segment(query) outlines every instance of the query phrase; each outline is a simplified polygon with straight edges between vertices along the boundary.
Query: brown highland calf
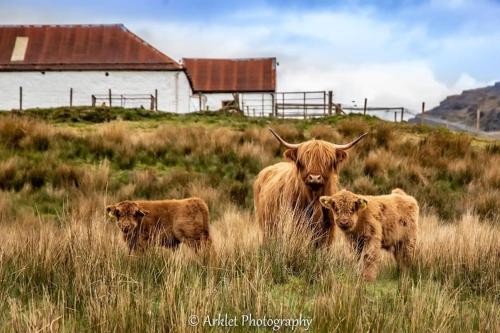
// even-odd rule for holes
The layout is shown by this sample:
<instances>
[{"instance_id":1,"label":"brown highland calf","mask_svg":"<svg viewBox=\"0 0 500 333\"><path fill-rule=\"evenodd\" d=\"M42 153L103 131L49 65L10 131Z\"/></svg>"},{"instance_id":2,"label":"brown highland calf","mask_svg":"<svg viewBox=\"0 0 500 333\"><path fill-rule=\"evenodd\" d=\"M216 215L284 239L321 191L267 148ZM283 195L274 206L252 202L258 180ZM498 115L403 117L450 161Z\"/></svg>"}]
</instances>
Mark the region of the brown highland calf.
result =
<instances>
[{"instance_id":1,"label":"brown highland calf","mask_svg":"<svg viewBox=\"0 0 500 333\"><path fill-rule=\"evenodd\" d=\"M365 280L371 281L376 278L382 249L392 252L400 270L405 270L412 259L416 242L419 207L417 201L400 189L394 189L390 195L372 196L364 196L355 194L346 190L342 190L332 196L321 196L320 203L332 211L337 225L344 231L357 255L362 261L362 274Z\"/></svg>"},{"instance_id":2,"label":"brown highland calf","mask_svg":"<svg viewBox=\"0 0 500 333\"><path fill-rule=\"evenodd\" d=\"M197 197L180 200L138 201L124 201L106 207L108 214L116 219L130 250L141 252L149 245L159 245L170 248L176 248L181 242L197 250L204 246L210 246L209 225L209 211L205 202Z\"/></svg>"},{"instance_id":3,"label":"brown highland calf","mask_svg":"<svg viewBox=\"0 0 500 333\"><path fill-rule=\"evenodd\" d=\"M357 144L367 133L360 136L348 144L339 145L320 140L311 140L298 144L291 144L282 139L274 130L269 129L281 144L288 148L283 155L289 160L266 167L258 174L253 187L255 212L260 225L264 232L264 236L275 229L276 223L284 213L289 212L293 213L293 220L302 225L307 225L312 231L318 246L333 241L333 218L327 210L322 208L319 202L319 196L334 194L338 189L338 172L340 163L346 159L348 150Z\"/></svg>"}]
</instances>

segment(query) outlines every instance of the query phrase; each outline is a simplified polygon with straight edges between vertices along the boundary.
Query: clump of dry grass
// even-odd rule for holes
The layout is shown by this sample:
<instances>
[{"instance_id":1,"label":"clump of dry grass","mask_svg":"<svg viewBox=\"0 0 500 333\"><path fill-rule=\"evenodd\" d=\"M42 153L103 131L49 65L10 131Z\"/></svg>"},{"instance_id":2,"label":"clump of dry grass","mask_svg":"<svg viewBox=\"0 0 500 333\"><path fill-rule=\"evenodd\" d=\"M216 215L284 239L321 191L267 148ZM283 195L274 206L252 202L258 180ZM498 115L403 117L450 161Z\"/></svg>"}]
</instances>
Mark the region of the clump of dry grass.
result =
<instances>
[{"instance_id":1,"label":"clump of dry grass","mask_svg":"<svg viewBox=\"0 0 500 333\"><path fill-rule=\"evenodd\" d=\"M309 130L309 136L312 138L319 139L327 141L334 143L339 143L342 139L340 134L334 129L331 126L323 124L319 124L312 126Z\"/></svg>"},{"instance_id":2,"label":"clump of dry grass","mask_svg":"<svg viewBox=\"0 0 500 333\"><path fill-rule=\"evenodd\" d=\"M265 166L263 165L268 165L272 162L274 157L270 154L268 150L262 146L254 143L246 142L241 145L241 146L237 148L237 154L240 159L246 159L258 161L260 165Z\"/></svg>"},{"instance_id":3,"label":"clump of dry grass","mask_svg":"<svg viewBox=\"0 0 500 333\"><path fill-rule=\"evenodd\" d=\"M478 217L470 214L465 214L455 224L440 226L438 220L434 217L423 218L420 224L418 243L417 268L419 272L439 279L456 287L468 287L481 294L493 294L498 295L500 291L497 274L500 267L500 246L498 242L499 231L497 226L488 223L480 222Z\"/></svg>"},{"instance_id":4,"label":"clump of dry grass","mask_svg":"<svg viewBox=\"0 0 500 333\"><path fill-rule=\"evenodd\" d=\"M120 122L113 122L115 123L106 124L99 127L96 133L90 133L86 134L85 138L91 152L102 158L112 158L115 156L119 157L118 160L122 166L129 166L133 161L136 151L137 142L133 139L134 137L130 135L130 131L124 123Z\"/></svg>"},{"instance_id":5,"label":"clump of dry grass","mask_svg":"<svg viewBox=\"0 0 500 333\"><path fill-rule=\"evenodd\" d=\"M361 193L369 195L373 195L376 194L376 188L373 182L371 177L363 176L356 179L353 184L352 190L356 193Z\"/></svg>"},{"instance_id":6,"label":"clump of dry grass","mask_svg":"<svg viewBox=\"0 0 500 333\"><path fill-rule=\"evenodd\" d=\"M60 140L74 138L74 134L73 131L66 129L57 129L45 122L27 117L15 116L10 115L3 117L0 121L0 141L7 147L14 149L31 149L37 151L46 151L54 144Z\"/></svg>"},{"instance_id":7,"label":"clump of dry grass","mask_svg":"<svg viewBox=\"0 0 500 333\"><path fill-rule=\"evenodd\" d=\"M369 128L365 121L361 119L357 118L346 118L348 119L343 119L338 122L335 128L341 134L345 137L353 137L359 135L363 133L368 132Z\"/></svg>"}]
</instances>

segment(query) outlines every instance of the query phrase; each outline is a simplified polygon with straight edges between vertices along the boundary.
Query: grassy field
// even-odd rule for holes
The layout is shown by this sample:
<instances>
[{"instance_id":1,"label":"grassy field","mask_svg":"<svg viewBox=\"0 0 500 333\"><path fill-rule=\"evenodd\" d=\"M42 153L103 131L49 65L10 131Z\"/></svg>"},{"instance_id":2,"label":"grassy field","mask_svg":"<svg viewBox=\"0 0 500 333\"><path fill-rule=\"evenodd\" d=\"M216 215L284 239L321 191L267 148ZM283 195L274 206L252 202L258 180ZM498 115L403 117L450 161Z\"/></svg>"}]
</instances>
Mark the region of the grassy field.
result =
<instances>
[{"instance_id":1,"label":"grassy field","mask_svg":"<svg viewBox=\"0 0 500 333\"><path fill-rule=\"evenodd\" d=\"M0 331L124 332L153 331L171 332L226 331L247 332L258 327L241 325L242 315L250 314L255 318L311 318L310 332L380 331L385 332L492 332L500 330L500 142L484 141L465 135L425 127L386 123L374 118L357 116L337 117L304 121L253 119L232 115L202 114L185 116L152 113L141 110L63 108L52 110L29 110L22 114L0 114ZM367 284L358 280L356 263L340 235L332 249L315 250L306 231L289 229L288 216L280 217L283 231L278 237L265 244L260 244L260 231L254 220L251 187L256 174L264 167L281 160L283 151L267 129L271 125L287 140L297 142L314 137L341 143L365 131L371 134L351 153L340 174L341 185L354 191L367 194L385 193L398 186L418 198L422 208L416 260L408 275L399 276L392 258L385 256L378 281ZM184 248L174 252L156 247L140 257L129 254L116 227L105 216L104 205L131 198L180 198L192 195L204 198L211 210L215 255L209 258L199 257ZM237 318L237 327L211 327L203 322L207 317L216 318L219 314ZM192 327L189 322L192 315L197 315L201 323Z\"/></svg>"}]
</instances>

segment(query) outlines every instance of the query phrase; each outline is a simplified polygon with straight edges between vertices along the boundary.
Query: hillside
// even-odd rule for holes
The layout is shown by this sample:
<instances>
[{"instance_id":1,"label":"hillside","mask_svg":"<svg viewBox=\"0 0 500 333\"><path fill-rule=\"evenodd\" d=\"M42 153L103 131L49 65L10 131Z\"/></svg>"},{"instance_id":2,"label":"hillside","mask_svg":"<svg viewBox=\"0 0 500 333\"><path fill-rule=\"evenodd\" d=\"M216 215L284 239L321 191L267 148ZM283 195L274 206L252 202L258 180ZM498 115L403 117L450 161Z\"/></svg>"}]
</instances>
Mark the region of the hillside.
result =
<instances>
[{"instance_id":1,"label":"hillside","mask_svg":"<svg viewBox=\"0 0 500 333\"><path fill-rule=\"evenodd\" d=\"M498 323L500 209L500 143L424 126L384 122L376 118L353 115L310 120L250 119L243 116L207 113L184 116L118 109L61 108L54 110L29 110L20 114L0 113L0 280L0 331L32 331L50 327L51 331L81 332L138 331L219 332L221 327L191 327L187 320L194 314L201 319L206 315L251 313L255 317L287 318L312 317L311 332L388 331L494 331ZM415 262L407 276L397 272L391 257L384 256L379 279L370 285L357 281L356 261L340 236L331 249L316 250L309 234L283 227L282 233L265 244L260 243L260 230L253 216L252 185L256 175L264 167L282 160L283 150L267 129L270 125L288 141L295 142L316 138L343 143L366 131L370 135L351 152L339 175L341 185L357 192L368 194L388 193L393 187L400 187L417 198L421 207L421 225ZM184 247L177 252L154 248L141 257L129 254L115 225L106 218L104 208L107 204L130 198L178 198L195 195L202 197L210 206L215 254L210 260L196 257ZM289 216L279 217L286 227ZM247 332L249 328L238 327L234 331Z\"/></svg>"},{"instance_id":2,"label":"hillside","mask_svg":"<svg viewBox=\"0 0 500 333\"><path fill-rule=\"evenodd\" d=\"M477 109L480 108L480 129L484 131L500 131L500 81L491 86L477 89L463 91L460 95L449 96L439 104L440 105L427 112L429 115L452 122L461 123L472 127L476 126Z\"/></svg>"}]
</instances>

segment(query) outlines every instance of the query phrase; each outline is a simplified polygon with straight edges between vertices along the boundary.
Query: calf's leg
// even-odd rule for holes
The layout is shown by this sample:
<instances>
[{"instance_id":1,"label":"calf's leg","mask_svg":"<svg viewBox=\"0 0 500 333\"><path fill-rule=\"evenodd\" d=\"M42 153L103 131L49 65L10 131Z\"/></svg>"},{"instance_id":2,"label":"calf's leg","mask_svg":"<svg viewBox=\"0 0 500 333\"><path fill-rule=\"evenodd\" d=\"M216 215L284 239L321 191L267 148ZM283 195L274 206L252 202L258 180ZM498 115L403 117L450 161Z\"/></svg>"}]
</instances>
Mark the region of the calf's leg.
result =
<instances>
[{"instance_id":1,"label":"calf's leg","mask_svg":"<svg viewBox=\"0 0 500 333\"><path fill-rule=\"evenodd\" d=\"M414 256L415 246L415 239L408 239L410 240L401 241L395 249L394 254L398 267L399 271L403 273L407 271L412 260Z\"/></svg>"},{"instance_id":2,"label":"calf's leg","mask_svg":"<svg viewBox=\"0 0 500 333\"><path fill-rule=\"evenodd\" d=\"M376 279L378 272L379 264L381 256L381 241L377 239L369 239L365 245L361 254L362 266L362 277L367 281L373 281Z\"/></svg>"}]
</instances>

